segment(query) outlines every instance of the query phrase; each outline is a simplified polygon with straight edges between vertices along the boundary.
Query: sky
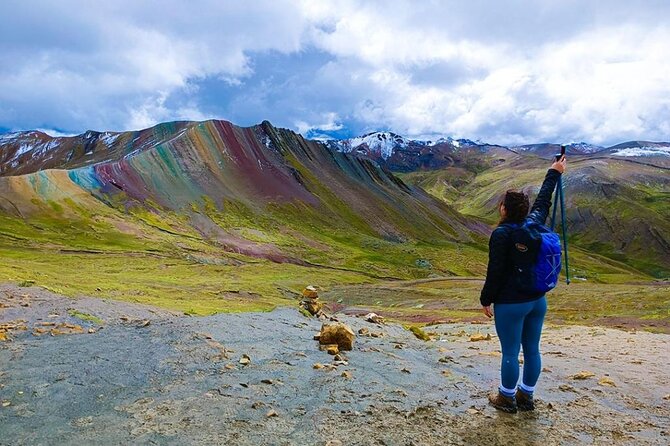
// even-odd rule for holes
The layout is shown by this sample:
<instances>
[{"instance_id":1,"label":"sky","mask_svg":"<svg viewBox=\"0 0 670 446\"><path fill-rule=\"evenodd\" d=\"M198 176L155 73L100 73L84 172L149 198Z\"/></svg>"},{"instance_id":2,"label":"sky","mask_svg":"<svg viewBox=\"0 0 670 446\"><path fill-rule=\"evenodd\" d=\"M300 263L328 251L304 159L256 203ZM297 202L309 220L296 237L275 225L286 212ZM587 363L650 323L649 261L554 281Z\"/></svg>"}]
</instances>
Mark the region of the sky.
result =
<instances>
[{"instance_id":1,"label":"sky","mask_svg":"<svg viewBox=\"0 0 670 446\"><path fill-rule=\"evenodd\" d=\"M670 1L596 0L455 0L433 1L207 0L175 1L2 0L0 8L0 132L42 129L53 135L81 133L89 129L121 131L145 128L164 121L225 119L246 127L266 120L314 138L356 136L373 131L391 131L405 136L427 139L443 136L474 139L500 144L583 141L606 146L629 140L670 141Z\"/></svg>"}]
</instances>

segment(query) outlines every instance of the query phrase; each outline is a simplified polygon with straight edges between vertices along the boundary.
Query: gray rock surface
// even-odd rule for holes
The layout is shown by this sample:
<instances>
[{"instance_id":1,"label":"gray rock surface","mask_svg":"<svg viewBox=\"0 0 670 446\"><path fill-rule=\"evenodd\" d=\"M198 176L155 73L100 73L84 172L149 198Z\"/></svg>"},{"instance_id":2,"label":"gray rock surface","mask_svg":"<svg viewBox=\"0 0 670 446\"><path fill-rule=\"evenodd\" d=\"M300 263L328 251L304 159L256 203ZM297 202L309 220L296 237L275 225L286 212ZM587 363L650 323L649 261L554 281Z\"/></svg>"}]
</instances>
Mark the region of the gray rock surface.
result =
<instances>
[{"instance_id":1,"label":"gray rock surface","mask_svg":"<svg viewBox=\"0 0 670 446\"><path fill-rule=\"evenodd\" d=\"M498 444L668 444L670 440L670 402L662 397L668 394L668 336L588 327L547 327L543 337L545 369L537 390L538 409L535 413L502 414L487 406L486 394L498 384L499 345L492 325L448 324L425 328L435 339L424 343L398 324L375 325L357 317L336 316L356 332L363 328L384 334L380 337L358 336L353 351L343 353L336 359L319 349L314 337L322 321L302 316L296 309L284 308L268 313L224 314L207 317L187 317L139 305L88 298L70 299L39 289L1 285L0 292L0 323L22 321L27 330L8 330L9 340L0 344L0 445L40 444L244 444L349 445ZM64 322L82 325L84 334L34 336L32 328L46 322ZM71 316L68 309L96 316L103 325ZM579 381L569 378L580 371L592 371L596 377ZM492 334L493 340L470 342L471 334ZM248 365L239 363L244 354L249 357Z\"/></svg>"}]
</instances>

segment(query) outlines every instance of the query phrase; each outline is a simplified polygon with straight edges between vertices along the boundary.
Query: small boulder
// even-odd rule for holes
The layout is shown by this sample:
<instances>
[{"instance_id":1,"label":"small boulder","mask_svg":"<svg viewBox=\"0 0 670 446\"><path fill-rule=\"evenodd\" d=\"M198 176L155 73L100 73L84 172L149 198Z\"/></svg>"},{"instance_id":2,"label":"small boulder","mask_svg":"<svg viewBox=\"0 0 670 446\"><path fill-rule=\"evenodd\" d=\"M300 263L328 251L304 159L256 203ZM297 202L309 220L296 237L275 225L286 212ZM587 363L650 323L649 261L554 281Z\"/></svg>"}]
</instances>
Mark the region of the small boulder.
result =
<instances>
[{"instance_id":1,"label":"small boulder","mask_svg":"<svg viewBox=\"0 0 670 446\"><path fill-rule=\"evenodd\" d=\"M339 352L339 348L337 344L321 344L323 345L319 345L319 350L322 351L330 352L331 351L337 350L337 353L334 354L340 353Z\"/></svg>"},{"instance_id":2,"label":"small boulder","mask_svg":"<svg viewBox=\"0 0 670 446\"><path fill-rule=\"evenodd\" d=\"M302 295L303 297L311 299L317 299L318 297L318 290L313 285L309 285L303 290Z\"/></svg>"},{"instance_id":3,"label":"small boulder","mask_svg":"<svg viewBox=\"0 0 670 446\"><path fill-rule=\"evenodd\" d=\"M591 378L595 376L595 373L588 371L581 371L571 376L572 379L577 380L585 380Z\"/></svg>"},{"instance_id":4,"label":"small boulder","mask_svg":"<svg viewBox=\"0 0 670 446\"><path fill-rule=\"evenodd\" d=\"M365 314L364 319L368 322L379 324L383 324L384 322L384 317L381 316L375 313L370 312L372 313Z\"/></svg>"},{"instance_id":5,"label":"small boulder","mask_svg":"<svg viewBox=\"0 0 670 446\"><path fill-rule=\"evenodd\" d=\"M40 336L46 333L47 333L48 330L44 328L39 327L35 327L33 330L33 335L36 336ZM0 339L1 341L1 337Z\"/></svg>"},{"instance_id":6,"label":"small boulder","mask_svg":"<svg viewBox=\"0 0 670 446\"><path fill-rule=\"evenodd\" d=\"M300 304L302 308L303 308L312 315L317 315L323 311L324 304L317 299L304 299Z\"/></svg>"},{"instance_id":7,"label":"small boulder","mask_svg":"<svg viewBox=\"0 0 670 446\"><path fill-rule=\"evenodd\" d=\"M485 335L481 333L475 333L477 334L474 334L470 337L470 341L473 342L487 340L491 340L492 338L490 334L491 333L488 333Z\"/></svg>"},{"instance_id":8,"label":"small boulder","mask_svg":"<svg viewBox=\"0 0 670 446\"><path fill-rule=\"evenodd\" d=\"M610 378L608 377L604 377L599 380L598 384L602 386L616 387L616 383Z\"/></svg>"},{"instance_id":9,"label":"small boulder","mask_svg":"<svg viewBox=\"0 0 670 446\"><path fill-rule=\"evenodd\" d=\"M337 344L340 350L352 350L355 338L355 334L351 328L345 324L340 322L336 322L332 323L324 323L321 329L319 342L323 345L332 344Z\"/></svg>"}]
</instances>

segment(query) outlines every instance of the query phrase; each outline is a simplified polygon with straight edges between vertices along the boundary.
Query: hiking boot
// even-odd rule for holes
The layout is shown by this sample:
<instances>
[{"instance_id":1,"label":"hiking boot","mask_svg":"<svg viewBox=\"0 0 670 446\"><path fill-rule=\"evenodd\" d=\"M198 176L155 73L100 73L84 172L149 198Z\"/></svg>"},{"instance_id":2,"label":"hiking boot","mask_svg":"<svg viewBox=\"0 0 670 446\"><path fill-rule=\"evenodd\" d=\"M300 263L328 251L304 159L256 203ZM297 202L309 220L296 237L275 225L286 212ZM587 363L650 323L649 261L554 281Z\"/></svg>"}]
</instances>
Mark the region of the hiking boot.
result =
<instances>
[{"instance_id":1,"label":"hiking boot","mask_svg":"<svg viewBox=\"0 0 670 446\"><path fill-rule=\"evenodd\" d=\"M499 391L496 393L491 393L488 398L491 405L495 408L502 411L509 413L517 413L517 403L515 397L509 397L504 395Z\"/></svg>"},{"instance_id":2,"label":"hiking boot","mask_svg":"<svg viewBox=\"0 0 670 446\"><path fill-rule=\"evenodd\" d=\"M533 395L526 392L520 389L517 389L516 394L516 400L518 409L522 411L531 411L535 409Z\"/></svg>"}]
</instances>

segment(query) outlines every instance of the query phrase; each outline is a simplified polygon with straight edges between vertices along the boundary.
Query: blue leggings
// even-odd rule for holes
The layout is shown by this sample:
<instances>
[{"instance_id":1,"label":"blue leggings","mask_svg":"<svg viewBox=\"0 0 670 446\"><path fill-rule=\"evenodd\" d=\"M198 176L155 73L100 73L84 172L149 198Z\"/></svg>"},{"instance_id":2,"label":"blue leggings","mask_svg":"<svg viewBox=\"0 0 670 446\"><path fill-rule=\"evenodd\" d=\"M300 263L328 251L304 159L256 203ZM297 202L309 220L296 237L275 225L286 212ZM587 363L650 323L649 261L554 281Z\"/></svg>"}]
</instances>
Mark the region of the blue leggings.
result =
<instances>
[{"instance_id":1,"label":"blue leggings","mask_svg":"<svg viewBox=\"0 0 670 446\"><path fill-rule=\"evenodd\" d=\"M502 349L501 380L503 390L512 390L516 388L519 376L519 365L518 358L521 346L523 346L524 361L522 387L525 391L533 392L541 371L541 356L539 348L542 327L547 308L545 296L530 302L507 304L494 304L495 325Z\"/></svg>"}]
</instances>

